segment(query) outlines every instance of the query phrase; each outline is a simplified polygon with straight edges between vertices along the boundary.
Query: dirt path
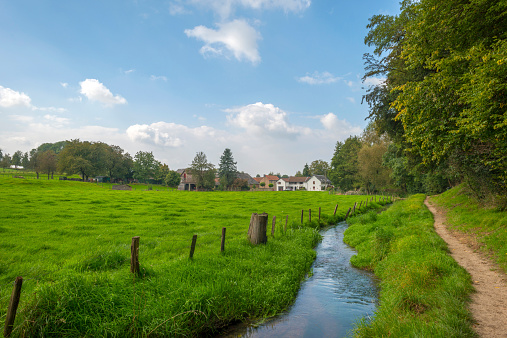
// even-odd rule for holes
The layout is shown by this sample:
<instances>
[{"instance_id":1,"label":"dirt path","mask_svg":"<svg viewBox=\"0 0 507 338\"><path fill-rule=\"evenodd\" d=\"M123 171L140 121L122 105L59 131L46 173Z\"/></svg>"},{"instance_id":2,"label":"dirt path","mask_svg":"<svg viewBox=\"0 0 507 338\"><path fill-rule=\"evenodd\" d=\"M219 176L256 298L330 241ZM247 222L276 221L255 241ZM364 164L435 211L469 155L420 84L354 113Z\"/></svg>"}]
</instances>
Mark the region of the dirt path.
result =
<instances>
[{"instance_id":1,"label":"dirt path","mask_svg":"<svg viewBox=\"0 0 507 338\"><path fill-rule=\"evenodd\" d=\"M497 267L490 261L475 251L473 243L465 235L448 231L445 225L446 221L445 211L433 206L427 197L425 203L434 216L435 222L435 228L437 232L447 243L453 258L470 273L477 292L472 295L472 301L470 305L470 309L476 322L475 329L480 337L507 337L507 275L497 271Z\"/></svg>"}]
</instances>

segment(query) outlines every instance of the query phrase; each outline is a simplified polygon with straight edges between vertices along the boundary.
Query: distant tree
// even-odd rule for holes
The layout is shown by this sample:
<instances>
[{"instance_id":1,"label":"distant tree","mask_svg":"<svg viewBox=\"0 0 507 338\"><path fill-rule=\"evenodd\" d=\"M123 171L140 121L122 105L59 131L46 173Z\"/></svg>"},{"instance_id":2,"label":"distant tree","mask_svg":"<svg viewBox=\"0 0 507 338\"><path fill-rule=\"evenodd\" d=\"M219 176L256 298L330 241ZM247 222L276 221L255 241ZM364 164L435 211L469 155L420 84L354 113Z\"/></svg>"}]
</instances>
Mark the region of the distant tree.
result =
<instances>
[{"instance_id":1,"label":"distant tree","mask_svg":"<svg viewBox=\"0 0 507 338\"><path fill-rule=\"evenodd\" d=\"M1 161L3 157L3 153L1 147L0 149L0 161Z\"/></svg>"},{"instance_id":2,"label":"distant tree","mask_svg":"<svg viewBox=\"0 0 507 338\"><path fill-rule=\"evenodd\" d=\"M310 176L313 175L327 175L327 173L329 170L329 165L326 161L320 160L316 160L312 162L309 168L310 172Z\"/></svg>"},{"instance_id":3,"label":"distant tree","mask_svg":"<svg viewBox=\"0 0 507 338\"><path fill-rule=\"evenodd\" d=\"M132 176L134 163L132 158L129 153L124 153L124 151L121 147L114 145L106 147L106 152L105 165L108 175L113 182L116 179L126 179Z\"/></svg>"},{"instance_id":4,"label":"distant tree","mask_svg":"<svg viewBox=\"0 0 507 338\"><path fill-rule=\"evenodd\" d=\"M248 181L244 179L237 178L236 180L235 178L233 185L232 185L235 190L239 190L243 191L250 190L250 188L248 185Z\"/></svg>"},{"instance_id":5,"label":"distant tree","mask_svg":"<svg viewBox=\"0 0 507 338\"><path fill-rule=\"evenodd\" d=\"M281 176L281 178L289 178L289 176L288 175L285 175Z\"/></svg>"},{"instance_id":6,"label":"distant tree","mask_svg":"<svg viewBox=\"0 0 507 338\"><path fill-rule=\"evenodd\" d=\"M256 177L261 177L260 174L257 174Z\"/></svg>"},{"instance_id":7,"label":"distant tree","mask_svg":"<svg viewBox=\"0 0 507 338\"><path fill-rule=\"evenodd\" d=\"M58 162L56 153L52 150L47 150L39 155L38 162L38 171L42 172L43 173L47 173L48 177L48 181L50 178L50 174L52 179L53 177L53 173L57 170L57 166Z\"/></svg>"},{"instance_id":8,"label":"distant tree","mask_svg":"<svg viewBox=\"0 0 507 338\"><path fill-rule=\"evenodd\" d=\"M237 162L235 162L231 151L229 148L226 148L220 158L220 161L218 171L221 186L226 189L230 188L233 184L237 176L238 171L236 166Z\"/></svg>"},{"instance_id":9,"label":"distant tree","mask_svg":"<svg viewBox=\"0 0 507 338\"><path fill-rule=\"evenodd\" d=\"M260 182L260 186L262 187L265 187L265 182Z\"/></svg>"},{"instance_id":10,"label":"distant tree","mask_svg":"<svg viewBox=\"0 0 507 338\"><path fill-rule=\"evenodd\" d=\"M27 153L26 151L23 155L23 156L21 160L21 165L24 167L22 168L28 169L30 164L29 157L28 151Z\"/></svg>"},{"instance_id":11,"label":"distant tree","mask_svg":"<svg viewBox=\"0 0 507 338\"><path fill-rule=\"evenodd\" d=\"M68 141L58 141L60 142L52 143L44 143L40 145L36 150L42 153L48 150L52 150L53 151L57 154L61 152L65 146L67 142Z\"/></svg>"},{"instance_id":12,"label":"distant tree","mask_svg":"<svg viewBox=\"0 0 507 338\"><path fill-rule=\"evenodd\" d=\"M360 186L360 180L358 174L358 153L362 146L360 139L356 136L351 136L343 143L338 141L336 145L334 154L332 159L328 177L332 181L334 185L345 191L354 189Z\"/></svg>"},{"instance_id":13,"label":"distant tree","mask_svg":"<svg viewBox=\"0 0 507 338\"><path fill-rule=\"evenodd\" d=\"M310 168L309 168L308 164L305 164L302 175L304 176L302 177L306 177L311 176Z\"/></svg>"},{"instance_id":14,"label":"distant tree","mask_svg":"<svg viewBox=\"0 0 507 338\"><path fill-rule=\"evenodd\" d=\"M39 155L40 153L36 150L38 149L33 149L30 151L30 155L28 168L34 170L36 173L37 179L39 179L39 168L38 164L39 160L38 161Z\"/></svg>"},{"instance_id":15,"label":"distant tree","mask_svg":"<svg viewBox=\"0 0 507 338\"><path fill-rule=\"evenodd\" d=\"M170 170L166 177L164 181L167 186L172 187L176 187L179 185L181 178L179 173L175 171Z\"/></svg>"},{"instance_id":16,"label":"distant tree","mask_svg":"<svg viewBox=\"0 0 507 338\"><path fill-rule=\"evenodd\" d=\"M159 167L160 163L154 157L153 153L151 152L138 151L134 157L134 173L133 177L138 180L142 182L147 182L149 178L154 178L155 174Z\"/></svg>"},{"instance_id":17,"label":"distant tree","mask_svg":"<svg viewBox=\"0 0 507 338\"><path fill-rule=\"evenodd\" d=\"M274 186L273 183L269 183L268 186L268 187L272 188Z\"/></svg>"},{"instance_id":18,"label":"distant tree","mask_svg":"<svg viewBox=\"0 0 507 338\"><path fill-rule=\"evenodd\" d=\"M3 169L5 172L5 169L10 167L11 163L11 158L9 154L7 153L5 154L3 154L3 156L0 162L0 165Z\"/></svg>"},{"instance_id":19,"label":"distant tree","mask_svg":"<svg viewBox=\"0 0 507 338\"><path fill-rule=\"evenodd\" d=\"M295 175L295 177L303 177L304 175L300 172L302 171L297 171Z\"/></svg>"},{"instance_id":20,"label":"distant tree","mask_svg":"<svg viewBox=\"0 0 507 338\"><path fill-rule=\"evenodd\" d=\"M98 142L81 141L78 139L73 139L75 140L68 141L63 149L58 156L58 171L61 173L65 172L68 174L79 173L84 181L91 176L97 175L106 172L106 159L107 155L106 151L107 147L106 143Z\"/></svg>"},{"instance_id":21,"label":"distant tree","mask_svg":"<svg viewBox=\"0 0 507 338\"><path fill-rule=\"evenodd\" d=\"M162 184L167 176L169 174L170 170L167 164L160 164L156 171L155 172L154 178L157 182L158 184Z\"/></svg>"},{"instance_id":22,"label":"distant tree","mask_svg":"<svg viewBox=\"0 0 507 338\"><path fill-rule=\"evenodd\" d=\"M15 168L16 168L21 165L21 162L23 155L22 151L18 150L12 156L11 160L11 164L15 166Z\"/></svg>"},{"instance_id":23,"label":"distant tree","mask_svg":"<svg viewBox=\"0 0 507 338\"><path fill-rule=\"evenodd\" d=\"M190 171L193 178L195 182L197 189L214 187L214 165L208 162L206 155L202 152L197 152L190 166Z\"/></svg>"}]
</instances>

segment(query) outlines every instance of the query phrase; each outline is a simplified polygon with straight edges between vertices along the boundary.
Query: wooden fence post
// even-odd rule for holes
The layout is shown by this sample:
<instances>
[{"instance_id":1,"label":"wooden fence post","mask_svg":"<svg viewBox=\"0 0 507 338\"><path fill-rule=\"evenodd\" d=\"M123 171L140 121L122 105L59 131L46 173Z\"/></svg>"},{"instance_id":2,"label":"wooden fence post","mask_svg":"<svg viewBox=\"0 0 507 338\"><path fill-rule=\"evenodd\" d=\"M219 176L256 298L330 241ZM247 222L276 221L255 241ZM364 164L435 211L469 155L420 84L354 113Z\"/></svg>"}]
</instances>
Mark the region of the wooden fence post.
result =
<instances>
[{"instance_id":1,"label":"wooden fence post","mask_svg":"<svg viewBox=\"0 0 507 338\"><path fill-rule=\"evenodd\" d=\"M248 233L248 237L251 243L255 245L259 244L263 244L267 242L266 227L267 229L268 214L266 213L259 214L253 213L251 217Z\"/></svg>"},{"instance_id":2,"label":"wooden fence post","mask_svg":"<svg viewBox=\"0 0 507 338\"><path fill-rule=\"evenodd\" d=\"M5 337L9 337L13 330L17 310L20 298L23 279L22 277L17 277L15 281L13 291L10 300L6 316L4 331L3 333Z\"/></svg>"},{"instance_id":3,"label":"wooden fence post","mask_svg":"<svg viewBox=\"0 0 507 338\"><path fill-rule=\"evenodd\" d=\"M197 237L197 235L193 235L191 245L190 253L189 258L192 259L193 257L193 256L195 249Z\"/></svg>"},{"instance_id":4,"label":"wooden fence post","mask_svg":"<svg viewBox=\"0 0 507 338\"><path fill-rule=\"evenodd\" d=\"M131 250L131 260L130 269L131 273L139 274L140 270L139 259L139 247L140 237L138 236L134 236L136 237L132 237Z\"/></svg>"},{"instance_id":5,"label":"wooden fence post","mask_svg":"<svg viewBox=\"0 0 507 338\"><path fill-rule=\"evenodd\" d=\"M348 217L351 210L351 208L349 208L346 214L345 219L345 221Z\"/></svg>"},{"instance_id":6,"label":"wooden fence post","mask_svg":"<svg viewBox=\"0 0 507 338\"><path fill-rule=\"evenodd\" d=\"M301 210L301 224L303 224L303 222L304 210Z\"/></svg>"},{"instance_id":7,"label":"wooden fence post","mask_svg":"<svg viewBox=\"0 0 507 338\"><path fill-rule=\"evenodd\" d=\"M271 233L272 237L274 237L275 230L276 220L276 216L273 216L272 222L272 226Z\"/></svg>"},{"instance_id":8,"label":"wooden fence post","mask_svg":"<svg viewBox=\"0 0 507 338\"><path fill-rule=\"evenodd\" d=\"M361 200L359 207L358 205L358 209L359 211L361 207L363 202Z\"/></svg>"},{"instance_id":9,"label":"wooden fence post","mask_svg":"<svg viewBox=\"0 0 507 338\"><path fill-rule=\"evenodd\" d=\"M319 207L319 222L321 218L321 207Z\"/></svg>"},{"instance_id":10,"label":"wooden fence post","mask_svg":"<svg viewBox=\"0 0 507 338\"><path fill-rule=\"evenodd\" d=\"M355 209L356 209L357 202L356 201L353 207L353 213L355 213Z\"/></svg>"},{"instance_id":11,"label":"wooden fence post","mask_svg":"<svg viewBox=\"0 0 507 338\"><path fill-rule=\"evenodd\" d=\"M221 252L224 252L225 246L225 239L226 231L226 227L223 227L222 230L221 247Z\"/></svg>"},{"instance_id":12,"label":"wooden fence post","mask_svg":"<svg viewBox=\"0 0 507 338\"><path fill-rule=\"evenodd\" d=\"M284 233L286 233L287 229L287 227L288 219L289 215L286 215L286 220L284 229Z\"/></svg>"},{"instance_id":13,"label":"wooden fence post","mask_svg":"<svg viewBox=\"0 0 507 338\"><path fill-rule=\"evenodd\" d=\"M311 209L309 209L309 222L311 222Z\"/></svg>"},{"instance_id":14,"label":"wooden fence post","mask_svg":"<svg viewBox=\"0 0 507 338\"><path fill-rule=\"evenodd\" d=\"M334 212L334 216L336 216L337 209L338 207L338 203L335 207Z\"/></svg>"},{"instance_id":15,"label":"wooden fence post","mask_svg":"<svg viewBox=\"0 0 507 338\"><path fill-rule=\"evenodd\" d=\"M365 204L365 208L367 208L368 200L366 200Z\"/></svg>"}]
</instances>

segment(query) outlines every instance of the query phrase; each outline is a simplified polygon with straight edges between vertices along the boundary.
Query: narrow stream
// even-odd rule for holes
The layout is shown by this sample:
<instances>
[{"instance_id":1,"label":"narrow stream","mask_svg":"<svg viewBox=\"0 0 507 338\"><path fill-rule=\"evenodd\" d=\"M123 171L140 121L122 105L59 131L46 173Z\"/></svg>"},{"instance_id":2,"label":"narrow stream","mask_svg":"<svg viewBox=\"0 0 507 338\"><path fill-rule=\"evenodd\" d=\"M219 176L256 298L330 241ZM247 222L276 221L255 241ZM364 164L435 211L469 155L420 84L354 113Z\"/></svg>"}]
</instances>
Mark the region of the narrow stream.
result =
<instances>
[{"instance_id":1,"label":"narrow stream","mask_svg":"<svg viewBox=\"0 0 507 338\"><path fill-rule=\"evenodd\" d=\"M228 333L224 337L320 337L346 337L354 326L353 324L362 317L368 317L373 315L378 297L378 291L373 274L355 268L350 265L350 258L355 254L355 250L346 245L343 241L343 233L347 227L347 223L343 222L333 227L326 228L321 231L323 238L317 249L317 257L313 265L313 275L303 282L295 302L287 312L257 327L244 326L236 328Z\"/></svg>"}]
</instances>

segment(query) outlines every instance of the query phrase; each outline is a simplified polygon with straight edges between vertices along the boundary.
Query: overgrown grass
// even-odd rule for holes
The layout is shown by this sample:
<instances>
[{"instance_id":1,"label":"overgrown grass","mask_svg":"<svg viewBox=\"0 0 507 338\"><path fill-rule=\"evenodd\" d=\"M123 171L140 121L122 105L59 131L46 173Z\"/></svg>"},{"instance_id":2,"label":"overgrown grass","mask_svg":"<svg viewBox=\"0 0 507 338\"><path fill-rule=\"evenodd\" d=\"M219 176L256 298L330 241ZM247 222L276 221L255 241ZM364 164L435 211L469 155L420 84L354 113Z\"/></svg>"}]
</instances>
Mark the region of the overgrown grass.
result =
<instances>
[{"instance_id":1,"label":"overgrown grass","mask_svg":"<svg viewBox=\"0 0 507 338\"><path fill-rule=\"evenodd\" d=\"M250 318L263 318L279 313L293 302L301 282L315 258L314 247L319 239L318 227L343 220L347 210L357 201L366 200L366 196L338 196L320 192L218 192L142 191L114 191L95 184L78 182L19 179L0 177L0 248L0 321L4 321L14 278L21 275L24 279L21 301L15 325L14 336L191 336L215 334L221 327ZM246 239L250 216L254 212L266 212L270 215L268 235L271 233L271 216L277 216L275 236L269 236L267 245L252 246ZM137 278L129 272L131 239L140 235L140 253L141 275ZM190 242L193 234L199 235L193 261L188 258ZM225 252L220 254L221 228L227 227ZM383 203L370 203L360 210L378 209ZM287 232L283 231L286 214L289 218ZM299 222L302 208L305 216L304 226ZM312 222L308 222L308 209L312 209ZM322 218L318 220L318 207L322 207ZM333 212L336 204L340 205L334 217Z\"/></svg>"},{"instance_id":2,"label":"overgrown grass","mask_svg":"<svg viewBox=\"0 0 507 338\"><path fill-rule=\"evenodd\" d=\"M449 254L446 244L434 231L433 218L429 210L422 204L426 196L416 195L405 200L397 202L381 215L374 211L350 220L351 225L345 232L345 242L357 249L359 253L351 259L351 263L357 267L373 271L381 280L379 306L372 321L361 320L354 332L357 337L472 337L476 336L472 328L472 320L467 308L470 294L473 290L470 277L467 272L456 263Z\"/></svg>"},{"instance_id":3,"label":"overgrown grass","mask_svg":"<svg viewBox=\"0 0 507 338\"><path fill-rule=\"evenodd\" d=\"M458 186L440 195L430 198L437 206L445 208L447 212L447 221L451 228L474 236L483 251L492 256L502 269L507 273L507 212L493 207L485 207L478 204L475 198L469 197L465 186Z\"/></svg>"}]
</instances>

